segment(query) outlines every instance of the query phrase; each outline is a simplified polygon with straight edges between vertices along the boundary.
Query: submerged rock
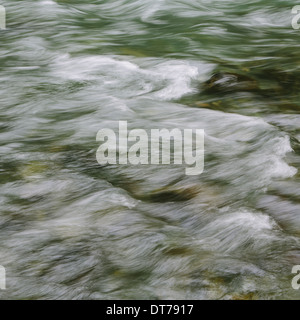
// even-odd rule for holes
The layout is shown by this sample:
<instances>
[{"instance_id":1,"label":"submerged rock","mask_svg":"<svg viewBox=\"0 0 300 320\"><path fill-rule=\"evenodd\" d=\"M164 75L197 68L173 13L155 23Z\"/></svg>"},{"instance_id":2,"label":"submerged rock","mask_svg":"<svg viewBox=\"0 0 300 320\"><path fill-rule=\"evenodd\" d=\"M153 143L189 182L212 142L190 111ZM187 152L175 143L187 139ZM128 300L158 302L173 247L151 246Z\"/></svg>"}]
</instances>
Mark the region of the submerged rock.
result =
<instances>
[{"instance_id":1,"label":"submerged rock","mask_svg":"<svg viewBox=\"0 0 300 320\"><path fill-rule=\"evenodd\" d=\"M252 292L248 292L250 293L242 294L234 294L231 298L231 300L258 300L258 296L254 293Z\"/></svg>"},{"instance_id":2,"label":"submerged rock","mask_svg":"<svg viewBox=\"0 0 300 320\"><path fill-rule=\"evenodd\" d=\"M176 202L187 201L195 197L198 191L195 187L185 187L187 188L182 187L181 188L175 189L161 188L163 189L156 190L151 193L146 195L143 199L153 202Z\"/></svg>"},{"instance_id":3,"label":"submerged rock","mask_svg":"<svg viewBox=\"0 0 300 320\"><path fill-rule=\"evenodd\" d=\"M214 74L209 80L204 83L204 91L209 93L214 92L227 93L239 91L244 91L249 92L254 91L259 89L257 82L253 79L247 76L234 73L226 73L220 72Z\"/></svg>"},{"instance_id":4,"label":"submerged rock","mask_svg":"<svg viewBox=\"0 0 300 320\"><path fill-rule=\"evenodd\" d=\"M137 187L137 185L131 188L127 186L126 190L136 199L148 202L160 203L171 202L179 202L191 200L193 198L199 193L199 188L196 186L165 186L161 188L153 190L144 190L142 186Z\"/></svg>"}]
</instances>

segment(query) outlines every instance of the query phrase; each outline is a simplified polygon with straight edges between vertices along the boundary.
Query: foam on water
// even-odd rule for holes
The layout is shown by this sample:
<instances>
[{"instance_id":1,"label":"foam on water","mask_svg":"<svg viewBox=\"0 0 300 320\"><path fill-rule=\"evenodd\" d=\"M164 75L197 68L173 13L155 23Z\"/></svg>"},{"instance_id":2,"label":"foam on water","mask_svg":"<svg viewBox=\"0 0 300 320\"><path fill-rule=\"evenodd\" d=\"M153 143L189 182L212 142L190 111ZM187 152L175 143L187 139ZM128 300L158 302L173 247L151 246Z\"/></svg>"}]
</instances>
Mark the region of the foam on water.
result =
<instances>
[{"instance_id":1,"label":"foam on water","mask_svg":"<svg viewBox=\"0 0 300 320\"><path fill-rule=\"evenodd\" d=\"M228 212L198 231L201 238L199 244L210 250L217 250L223 253L235 252L246 250L250 255L250 251L258 253L263 252L264 248L269 246L272 241L279 239L273 231L277 228L276 224L269 216L255 212L250 212L244 209L238 212Z\"/></svg>"},{"instance_id":2,"label":"foam on water","mask_svg":"<svg viewBox=\"0 0 300 320\"><path fill-rule=\"evenodd\" d=\"M68 55L63 55L56 60L52 68L52 75L62 80L87 81L93 81L94 85L98 85L100 91L120 95L124 98L128 98L133 96L146 95L150 98L161 100L169 100L178 99L187 94L197 92L197 88L192 85L192 81L199 80L199 78L209 74L213 67L213 64L206 64L199 62L194 62L190 63L185 61L177 60L147 59L126 61L123 57L93 56L76 58L72 58Z\"/></svg>"}]
</instances>

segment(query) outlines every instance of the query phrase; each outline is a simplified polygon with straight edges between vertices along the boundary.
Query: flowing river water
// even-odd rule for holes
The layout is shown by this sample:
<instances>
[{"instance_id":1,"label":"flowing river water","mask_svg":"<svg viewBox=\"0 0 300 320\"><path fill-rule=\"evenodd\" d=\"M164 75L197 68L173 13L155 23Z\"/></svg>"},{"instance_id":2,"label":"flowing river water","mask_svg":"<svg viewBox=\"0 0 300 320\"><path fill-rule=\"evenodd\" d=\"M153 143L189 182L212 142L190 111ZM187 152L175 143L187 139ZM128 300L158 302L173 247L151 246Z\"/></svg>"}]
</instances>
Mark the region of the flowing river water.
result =
<instances>
[{"instance_id":1,"label":"flowing river water","mask_svg":"<svg viewBox=\"0 0 300 320\"><path fill-rule=\"evenodd\" d=\"M6 8L6 30L0 30L0 263L6 269L6 290L0 291L0 298L17 299L299 299L300 292L292 288L292 267L300 264L300 176L298 170L300 162L300 31L292 28L292 9L297 3L288 0L151 0L94 0L86 3L76 0L60 0L19 1L1 1ZM128 128L205 129L205 169L200 176L186 176L182 165L115 165L101 166L96 162L97 132L103 127L115 129L120 120L128 122ZM249 79L248 86L230 85L226 79L237 75ZM218 81L211 78L214 74L224 74Z\"/></svg>"}]
</instances>

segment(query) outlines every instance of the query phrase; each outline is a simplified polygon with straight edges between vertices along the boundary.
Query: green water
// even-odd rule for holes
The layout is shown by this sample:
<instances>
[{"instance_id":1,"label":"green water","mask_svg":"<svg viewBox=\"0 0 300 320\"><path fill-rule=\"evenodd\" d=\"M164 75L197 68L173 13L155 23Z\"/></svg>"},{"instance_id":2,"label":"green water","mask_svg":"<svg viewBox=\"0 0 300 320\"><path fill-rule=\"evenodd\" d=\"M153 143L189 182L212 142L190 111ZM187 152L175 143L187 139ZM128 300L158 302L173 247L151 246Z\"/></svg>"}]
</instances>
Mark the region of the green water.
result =
<instances>
[{"instance_id":1,"label":"green water","mask_svg":"<svg viewBox=\"0 0 300 320\"><path fill-rule=\"evenodd\" d=\"M7 12L7 29L0 31L0 263L7 269L7 289L0 292L1 299L299 299L300 292L292 288L292 267L300 264L300 177L298 171L300 160L300 91L300 31L291 27L293 1L152 0L70 1L1 1ZM129 128L205 129L205 170L200 176L186 176L183 166L167 165L113 165L101 167L96 160L96 134L102 127L116 129L120 120L127 121ZM207 81L217 72L243 75L255 84L255 89L207 90Z\"/></svg>"}]
</instances>

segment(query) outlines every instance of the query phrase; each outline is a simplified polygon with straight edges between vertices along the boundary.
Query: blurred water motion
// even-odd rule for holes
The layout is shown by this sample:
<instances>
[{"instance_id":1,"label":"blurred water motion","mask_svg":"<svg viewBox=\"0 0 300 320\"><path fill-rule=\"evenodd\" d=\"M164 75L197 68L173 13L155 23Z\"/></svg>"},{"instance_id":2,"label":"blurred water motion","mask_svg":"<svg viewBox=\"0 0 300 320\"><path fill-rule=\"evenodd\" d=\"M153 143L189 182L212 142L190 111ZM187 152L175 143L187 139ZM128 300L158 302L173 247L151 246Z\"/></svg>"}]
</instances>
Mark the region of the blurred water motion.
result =
<instances>
[{"instance_id":1,"label":"blurred water motion","mask_svg":"<svg viewBox=\"0 0 300 320\"><path fill-rule=\"evenodd\" d=\"M5 3L7 13L6 30L0 31L0 205L0 262L7 270L7 290L0 292L0 298L24 299L298 299L300 294L291 287L292 267L300 263L300 186L299 182L300 146L299 86L300 82L299 32L291 27L293 1L277 1L135 0L91 1L85 4L76 0L11 1ZM126 120L130 129L174 128L205 129L205 171L201 176L187 177L182 166L99 166L96 160L96 133L102 127L115 128L120 120Z\"/></svg>"}]
</instances>

